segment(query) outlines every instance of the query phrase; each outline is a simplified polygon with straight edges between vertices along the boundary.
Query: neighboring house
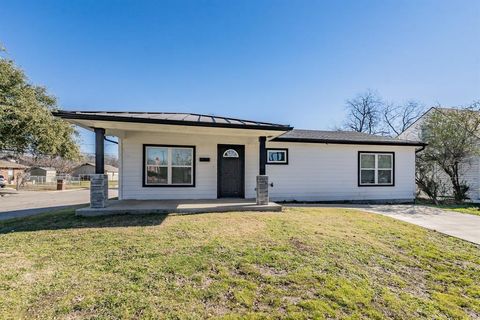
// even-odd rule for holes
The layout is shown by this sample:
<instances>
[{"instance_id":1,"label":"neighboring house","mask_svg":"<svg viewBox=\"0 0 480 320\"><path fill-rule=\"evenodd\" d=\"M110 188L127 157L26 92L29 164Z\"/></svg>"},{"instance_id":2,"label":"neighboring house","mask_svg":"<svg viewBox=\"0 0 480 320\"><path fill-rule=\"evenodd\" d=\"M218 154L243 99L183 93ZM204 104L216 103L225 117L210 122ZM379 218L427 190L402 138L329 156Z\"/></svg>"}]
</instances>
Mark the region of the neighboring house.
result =
<instances>
[{"instance_id":1,"label":"neighboring house","mask_svg":"<svg viewBox=\"0 0 480 320\"><path fill-rule=\"evenodd\" d=\"M80 165L76 167L70 172L71 176L83 178L83 177L87 177L87 179L90 175L95 174L95 164L93 163L88 162ZM113 181L117 181L118 179L118 168L110 165L106 165L104 166L105 172L108 176L108 180Z\"/></svg>"},{"instance_id":2,"label":"neighboring house","mask_svg":"<svg viewBox=\"0 0 480 320\"><path fill-rule=\"evenodd\" d=\"M16 183L16 179L18 174L23 174L28 167L11 161L5 160L0 160L0 175L4 177L8 184L14 184Z\"/></svg>"},{"instance_id":3,"label":"neighboring house","mask_svg":"<svg viewBox=\"0 0 480 320\"><path fill-rule=\"evenodd\" d=\"M470 188L469 189L468 195L473 202L480 202L480 156L476 156L468 159L461 167L462 172L460 176L467 184ZM457 109L433 107L428 110L403 132L397 138L413 141L421 141L421 134L422 126L428 116L437 111L446 112ZM451 189L451 183L448 176L439 168L437 171L442 182ZM452 195L451 193L446 195Z\"/></svg>"},{"instance_id":4,"label":"neighboring house","mask_svg":"<svg viewBox=\"0 0 480 320\"><path fill-rule=\"evenodd\" d=\"M285 125L206 115L177 113L107 112L60 111L53 114L66 120L96 133L96 154L99 160L103 158L103 138L105 134L118 137L119 167L119 199L183 199L256 198L257 175L267 175L269 180L269 191L271 200L326 201L412 201L415 197L415 152L423 143L352 132L305 130L297 130Z\"/></svg>"},{"instance_id":5,"label":"neighboring house","mask_svg":"<svg viewBox=\"0 0 480 320\"><path fill-rule=\"evenodd\" d=\"M47 183L51 183L56 181L56 170L55 168L47 167L32 167L29 172L30 174L30 181L40 183L44 182Z\"/></svg>"}]
</instances>

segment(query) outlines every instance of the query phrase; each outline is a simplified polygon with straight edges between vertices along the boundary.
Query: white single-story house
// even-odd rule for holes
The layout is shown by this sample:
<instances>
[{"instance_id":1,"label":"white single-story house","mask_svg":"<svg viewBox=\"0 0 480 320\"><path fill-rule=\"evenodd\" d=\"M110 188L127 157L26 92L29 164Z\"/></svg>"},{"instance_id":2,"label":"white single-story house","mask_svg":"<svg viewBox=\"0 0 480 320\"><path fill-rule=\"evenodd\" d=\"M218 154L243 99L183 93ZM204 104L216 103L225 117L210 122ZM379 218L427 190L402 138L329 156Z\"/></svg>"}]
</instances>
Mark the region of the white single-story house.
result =
<instances>
[{"instance_id":1,"label":"white single-story house","mask_svg":"<svg viewBox=\"0 0 480 320\"><path fill-rule=\"evenodd\" d=\"M88 180L90 175L95 174L95 164L90 162L86 162L73 168L70 173L71 176L78 177L82 179L86 179ZM111 181L117 181L118 179L118 168L111 165L105 164L104 167L104 173L108 176L108 180Z\"/></svg>"},{"instance_id":2,"label":"white single-story house","mask_svg":"<svg viewBox=\"0 0 480 320\"><path fill-rule=\"evenodd\" d=\"M118 137L119 167L119 199L181 199L258 198L258 176L268 176L268 196L275 201L413 201L415 197L415 152L424 145L418 142L353 132L306 130L299 130L286 125L199 114L155 112L118 112L60 111L53 114L79 126L96 132L96 163L97 173L103 173L103 142L105 135Z\"/></svg>"}]
</instances>

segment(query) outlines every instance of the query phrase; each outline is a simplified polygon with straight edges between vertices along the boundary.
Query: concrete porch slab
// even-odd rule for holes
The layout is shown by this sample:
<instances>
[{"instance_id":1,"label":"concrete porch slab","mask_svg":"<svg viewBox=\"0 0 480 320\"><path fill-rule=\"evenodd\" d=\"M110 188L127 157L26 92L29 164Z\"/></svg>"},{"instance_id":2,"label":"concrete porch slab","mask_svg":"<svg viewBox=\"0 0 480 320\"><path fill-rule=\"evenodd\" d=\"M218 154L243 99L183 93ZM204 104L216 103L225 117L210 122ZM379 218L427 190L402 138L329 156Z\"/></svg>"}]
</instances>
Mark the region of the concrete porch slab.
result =
<instances>
[{"instance_id":1,"label":"concrete porch slab","mask_svg":"<svg viewBox=\"0 0 480 320\"><path fill-rule=\"evenodd\" d=\"M215 212L250 211L259 211L278 212L282 210L282 206L270 201L268 205L257 205L254 199L213 199L211 200L109 200L106 208L89 208L91 207L81 208L76 210L76 215L83 216L98 216L107 215L130 214L149 214L153 213L160 214L169 214L173 213L178 214L204 213Z\"/></svg>"}]
</instances>

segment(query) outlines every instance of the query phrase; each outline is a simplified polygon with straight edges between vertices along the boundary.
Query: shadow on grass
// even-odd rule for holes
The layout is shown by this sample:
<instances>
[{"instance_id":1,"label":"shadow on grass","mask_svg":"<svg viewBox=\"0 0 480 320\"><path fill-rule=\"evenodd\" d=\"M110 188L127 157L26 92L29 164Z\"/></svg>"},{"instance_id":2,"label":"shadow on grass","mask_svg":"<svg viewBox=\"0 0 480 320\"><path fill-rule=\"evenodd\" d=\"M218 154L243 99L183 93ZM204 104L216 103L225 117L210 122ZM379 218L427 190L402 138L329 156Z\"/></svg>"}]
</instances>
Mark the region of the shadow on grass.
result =
<instances>
[{"instance_id":1,"label":"shadow on grass","mask_svg":"<svg viewBox=\"0 0 480 320\"><path fill-rule=\"evenodd\" d=\"M161 224L167 216L166 214L125 215L90 217L81 217L75 215L75 208L69 208L51 213L47 213L34 216L4 221L0 221L0 234L5 234L13 232L26 232L48 230L80 229L84 228L105 228L126 227L149 226L156 226Z\"/></svg>"},{"instance_id":2,"label":"shadow on grass","mask_svg":"<svg viewBox=\"0 0 480 320\"><path fill-rule=\"evenodd\" d=\"M10 210L11 211L0 212L0 221L6 220L17 219L37 215L44 213L51 213L56 212L63 209L72 208L79 208L84 207L88 205L88 203L82 203L84 204L72 205L63 205L43 207L26 209Z\"/></svg>"},{"instance_id":3,"label":"shadow on grass","mask_svg":"<svg viewBox=\"0 0 480 320\"><path fill-rule=\"evenodd\" d=\"M14 190L16 189L8 188L0 188L0 198L1 196L10 195L14 195L18 194L18 191Z\"/></svg>"}]
</instances>

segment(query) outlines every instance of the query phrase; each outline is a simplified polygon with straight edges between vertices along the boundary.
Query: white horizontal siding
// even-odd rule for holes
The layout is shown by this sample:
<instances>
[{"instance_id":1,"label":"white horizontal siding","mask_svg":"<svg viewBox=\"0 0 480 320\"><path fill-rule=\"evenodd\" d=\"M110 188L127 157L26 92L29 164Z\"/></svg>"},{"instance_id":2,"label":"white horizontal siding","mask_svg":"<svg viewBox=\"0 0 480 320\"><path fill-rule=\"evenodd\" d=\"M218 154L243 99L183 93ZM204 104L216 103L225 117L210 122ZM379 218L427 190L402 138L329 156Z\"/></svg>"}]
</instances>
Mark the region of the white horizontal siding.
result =
<instances>
[{"instance_id":1,"label":"white horizontal siding","mask_svg":"<svg viewBox=\"0 0 480 320\"><path fill-rule=\"evenodd\" d=\"M387 200L391 199L400 200L414 199L415 193L415 148L400 146L335 145L299 143L278 143L270 142L267 146L273 148L280 147L289 149L289 165L267 165L267 174L274 185L270 190L271 199L278 200L323 201L358 200ZM358 187L358 151L368 151L395 152L395 185L382 187Z\"/></svg>"},{"instance_id":2,"label":"white horizontal siding","mask_svg":"<svg viewBox=\"0 0 480 320\"><path fill-rule=\"evenodd\" d=\"M122 140L122 149L123 183L121 195L122 199L217 199L217 144L234 144L245 145L245 197L250 198L255 198L255 183L259 165L258 154L258 143L256 138L228 136L180 134L162 133L146 133L128 132ZM143 144L190 145L194 145L196 149L195 187L142 187L143 169ZM209 157L211 162L198 162L199 157Z\"/></svg>"},{"instance_id":3,"label":"white horizontal siding","mask_svg":"<svg viewBox=\"0 0 480 320\"><path fill-rule=\"evenodd\" d=\"M480 189L479 181L480 173L480 157L476 156L471 157L464 162L461 167L461 172L460 176L469 187L468 195L472 200L477 201L480 199L479 189Z\"/></svg>"},{"instance_id":4,"label":"white horizontal siding","mask_svg":"<svg viewBox=\"0 0 480 320\"><path fill-rule=\"evenodd\" d=\"M474 156L467 159L460 165L460 177L461 181L469 186L469 189L467 194L470 199L476 202L478 202L480 198L480 187L479 183L480 171L480 159L478 156ZM453 197L453 186L451 182L450 178L438 165L436 168L436 174L437 180L441 182L447 189L445 193L442 193L442 196L446 196Z\"/></svg>"},{"instance_id":5,"label":"white horizontal siding","mask_svg":"<svg viewBox=\"0 0 480 320\"><path fill-rule=\"evenodd\" d=\"M266 142L268 148L289 148L289 165L267 165L267 175L274 186L270 188L270 195L273 200L297 200L312 201L413 199L415 192L415 147L393 146L383 146L334 145L318 144ZM245 145L245 198L254 198L256 178L259 166L259 144L257 137L228 136L163 133L127 132L121 140L121 178L120 195L121 199L213 199L217 197L217 144L236 144ZM143 144L196 145L196 187L142 187ZM395 151L395 187L357 187L358 151ZM199 157L209 157L211 162L198 162Z\"/></svg>"}]
</instances>

